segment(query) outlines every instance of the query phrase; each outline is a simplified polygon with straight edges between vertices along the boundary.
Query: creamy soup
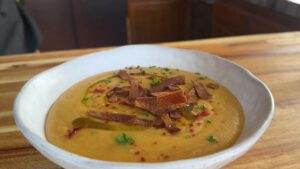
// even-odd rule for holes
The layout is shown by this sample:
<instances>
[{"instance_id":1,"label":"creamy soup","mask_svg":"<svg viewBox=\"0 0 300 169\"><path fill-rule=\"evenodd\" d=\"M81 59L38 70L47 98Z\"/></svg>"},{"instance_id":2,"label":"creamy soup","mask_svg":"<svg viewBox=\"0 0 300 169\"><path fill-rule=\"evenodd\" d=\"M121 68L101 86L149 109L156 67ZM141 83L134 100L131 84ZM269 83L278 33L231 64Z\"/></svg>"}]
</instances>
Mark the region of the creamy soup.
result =
<instances>
[{"instance_id":1,"label":"creamy soup","mask_svg":"<svg viewBox=\"0 0 300 169\"><path fill-rule=\"evenodd\" d=\"M60 96L50 109L46 121L45 130L48 141L61 148L80 155L96 159L111 161L136 162L157 162L191 158L210 154L227 148L234 144L243 129L244 119L242 107L238 101L228 89L200 73L193 73L176 69L153 67L131 67L118 71L102 73L84 80L74 85Z\"/></svg>"}]
</instances>

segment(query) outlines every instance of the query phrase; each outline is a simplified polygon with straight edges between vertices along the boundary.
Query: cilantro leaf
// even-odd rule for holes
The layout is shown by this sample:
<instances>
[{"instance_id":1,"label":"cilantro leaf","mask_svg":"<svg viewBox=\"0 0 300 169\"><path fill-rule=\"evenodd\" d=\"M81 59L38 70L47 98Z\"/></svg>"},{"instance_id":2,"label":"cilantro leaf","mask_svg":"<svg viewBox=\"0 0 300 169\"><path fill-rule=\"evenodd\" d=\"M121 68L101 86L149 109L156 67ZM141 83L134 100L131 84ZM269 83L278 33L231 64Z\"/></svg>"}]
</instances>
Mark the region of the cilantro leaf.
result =
<instances>
[{"instance_id":1,"label":"cilantro leaf","mask_svg":"<svg viewBox=\"0 0 300 169\"><path fill-rule=\"evenodd\" d=\"M129 136L124 133L122 133L122 134L117 136L116 139L115 139L118 144L123 144L121 145L129 144L133 144L134 143L134 139L133 138Z\"/></svg>"},{"instance_id":2,"label":"cilantro leaf","mask_svg":"<svg viewBox=\"0 0 300 169\"><path fill-rule=\"evenodd\" d=\"M206 120L207 125L208 124L211 124L213 122L210 120Z\"/></svg>"},{"instance_id":3,"label":"cilantro leaf","mask_svg":"<svg viewBox=\"0 0 300 169\"><path fill-rule=\"evenodd\" d=\"M194 106L194 110L202 112L205 110L205 106L201 104L198 104Z\"/></svg>"},{"instance_id":4,"label":"cilantro leaf","mask_svg":"<svg viewBox=\"0 0 300 169\"><path fill-rule=\"evenodd\" d=\"M88 102L90 98L86 96L82 98L81 103L85 105L87 105L87 101Z\"/></svg>"},{"instance_id":5,"label":"cilantro leaf","mask_svg":"<svg viewBox=\"0 0 300 169\"><path fill-rule=\"evenodd\" d=\"M211 144L218 143L218 140L212 135L211 135L207 137L207 141Z\"/></svg>"},{"instance_id":6,"label":"cilantro leaf","mask_svg":"<svg viewBox=\"0 0 300 169\"><path fill-rule=\"evenodd\" d=\"M161 82L161 80L156 76L151 76L150 79L151 80L150 84L153 88L153 86L158 86Z\"/></svg>"}]
</instances>

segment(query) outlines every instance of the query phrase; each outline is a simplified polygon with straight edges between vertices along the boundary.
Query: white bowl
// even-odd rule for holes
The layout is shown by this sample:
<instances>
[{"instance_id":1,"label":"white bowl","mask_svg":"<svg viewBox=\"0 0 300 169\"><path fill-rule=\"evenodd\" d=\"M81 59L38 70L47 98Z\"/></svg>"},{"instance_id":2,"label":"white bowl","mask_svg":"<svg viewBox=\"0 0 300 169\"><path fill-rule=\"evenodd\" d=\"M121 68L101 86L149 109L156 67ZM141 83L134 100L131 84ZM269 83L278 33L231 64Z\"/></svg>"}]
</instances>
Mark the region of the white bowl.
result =
<instances>
[{"instance_id":1,"label":"white bowl","mask_svg":"<svg viewBox=\"0 0 300 169\"><path fill-rule=\"evenodd\" d=\"M114 169L118 168L135 169L156 169L160 168L177 169L200 169L219 168L234 160L242 155L259 139L270 123L274 113L274 101L272 95L267 86L246 69L222 58L205 53L150 45L134 45L132 46L126 46L105 51L89 54L75 59L55 67L39 74L26 83L15 100L14 107L14 117L17 125L23 134L35 148L41 152L46 157L52 161L65 168L74 169ZM199 72L210 77L228 88L237 98L243 107L245 114L245 126L237 142L229 148L210 155L188 159L167 162L149 163L139 163L113 162L97 160L85 157L68 152L53 145L46 140L44 128L45 119L49 108L62 93L77 82L101 72L119 69L132 65L149 66L155 65L157 66L182 69L193 72Z\"/></svg>"}]
</instances>

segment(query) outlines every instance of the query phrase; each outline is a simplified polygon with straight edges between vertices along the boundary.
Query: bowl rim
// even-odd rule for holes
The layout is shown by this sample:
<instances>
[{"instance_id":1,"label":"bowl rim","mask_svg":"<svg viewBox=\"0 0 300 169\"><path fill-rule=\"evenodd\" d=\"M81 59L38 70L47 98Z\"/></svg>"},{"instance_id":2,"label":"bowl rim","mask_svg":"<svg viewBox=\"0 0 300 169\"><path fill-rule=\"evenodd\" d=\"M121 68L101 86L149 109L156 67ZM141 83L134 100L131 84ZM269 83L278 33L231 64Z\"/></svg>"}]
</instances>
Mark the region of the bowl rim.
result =
<instances>
[{"instance_id":1,"label":"bowl rim","mask_svg":"<svg viewBox=\"0 0 300 169\"><path fill-rule=\"evenodd\" d=\"M243 154L247 152L259 139L263 134L269 126L275 113L275 102L272 94L270 90L265 83L244 67L222 57L202 51L186 49L182 49L157 45L152 45L141 44L137 45L128 45L124 46L91 53L79 56L70 60L39 73L26 82L18 94L14 102L13 109L13 114L16 125L20 130L21 132L32 145L39 150L39 146L46 148L50 151L54 152L57 154L61 155L61 159L69 159L71 164L75 165L79 163L77 160L81 160L84 164L91 164L91 166L100 165L118 166L123 165L135 167L155 167L165 165L177 165L181 163L191 163L195 161L203 161L214 158L220 157L224 155L229 154L233 155L239 148L244 147ZM19 115L21 112L19 104L22 98L22 94L25 90L34 80L39 78L43 75L48 73L58 68L72 63L85 57L108 51L117 50L121 48L134 47L149 47L147 46L153 47L164 48L192 53L199 55L206 55L228 63L237 68L241 71L245 73L252 80L256 81L260 85L261 85L266 92L269 99L270 105L268 115L262 124L258 128L256 131L250 134L248 139L246 139L227 148L214 153L198 157L195 157L170 161L158 162L120 162L100 160L87 157L70 152L56 146L51 143L46 139L45 140L41 138L37 135L29 130L23 122ZM35 144L39 141L39 145Z\"/></svg>"}]
</instances>

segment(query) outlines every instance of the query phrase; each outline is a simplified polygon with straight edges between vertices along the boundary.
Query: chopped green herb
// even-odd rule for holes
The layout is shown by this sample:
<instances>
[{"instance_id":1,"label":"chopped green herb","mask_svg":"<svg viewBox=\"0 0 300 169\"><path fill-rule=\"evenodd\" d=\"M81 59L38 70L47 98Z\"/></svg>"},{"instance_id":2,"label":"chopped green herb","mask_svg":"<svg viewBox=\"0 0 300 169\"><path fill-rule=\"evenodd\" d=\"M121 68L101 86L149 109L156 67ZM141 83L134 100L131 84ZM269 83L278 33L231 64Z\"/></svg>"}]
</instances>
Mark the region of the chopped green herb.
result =
<instances>
[{"instance_id":1,"label":"chopped green herb","mask_svg":"<svg viewBox=\"0 0 300 169\"><path fill-rule=\"evenodd\" d=\"M117 136L116 139L115 139L118 144L123 144L121 145L129 144L133 144L134 143L134 139L133 138L129 136L124 133L122 133L122 134Z\"/></svg>"},{"instance_id":2,"label":"chopped green herb","mask_svg":"<svg viewBox=\"0 0 300 169\"><path fill-rule=\"evenodd\" d=\"M161 80L156 76L151 76L150 79L151 80L150 84L152 87L155 86L159 85L161 82Z\"/></svg>"},{"instance_id":3,"label":"chopped green herb","mask_svg":"<svg viewBox=\"0 0 300 169\"><path fill-rule=\"evenodd\" d=\"M82 98L81 102L82 102L85 106L90 98L86 96Z\"/></svg>"},{"instance_id":4,"label":"chopped green herb","mask_svg":"<svg viewBox=\"0 0 300 169\"><path fill-rule=\"evenodd\" d=\"M168 68L162 68L166 71L170 71L170 69Z\"/></svg>"},{"instance_id":5,"label":"chopped green herb","mask_svg":"<svg viewBox=\"0 0 300 169\"><path fill-rule=\"evenodd\" d=\"M200 73L196 72L193 74L198 75L200 76Z\"/></svg>"},{"instance_id":6,"label":"chopped green herb","mask_svg":"<svg viewBox=\"0 0 300 169\"><path fill-rule=\"evenodd\" d=\"M200 80L204 80L208 77L206 76L200 76L199 78Z\"/></svg>"},{"instance_id":7,"label":"chopped green herb","mask_svg":"<svg viewBox=\"0 0 300 169\"><path fill-rule=\"evenodd\" d=\"M210 120L206 120L207 125L208 124L211 124L213 122Z\"/></svg>"},{"instance_id":8,"label":"chopped green herb","mask_svg":"<svg viewBox=\"0 0 300 169\"><path fill-rule=\"evenodd\" d=\"M152 69L150 68L155 68L157 66L151 66L148 68Z\"/></svg>"},{"instance_id":9,"label":"chopped green herb","mask_svg":"<svg viewBox=\"0 0 300 169\"><path fill-rule=\"evenodd\" d=\"M211 136L208 136L207 141L211 144L218 143L218 141L213 135L209 135Z\"/></svg>"},{"instance_id":10,"label":"chopped green herb","mask_svg":"<svg viewBox=\"0 0 300 169\"><path fill-rule=\"evenodd\" d=\"M203 112L205 110L205 106L200 104L198 104L194 106L194 109L197 111Z\"/></svg>"}]
</instances>

